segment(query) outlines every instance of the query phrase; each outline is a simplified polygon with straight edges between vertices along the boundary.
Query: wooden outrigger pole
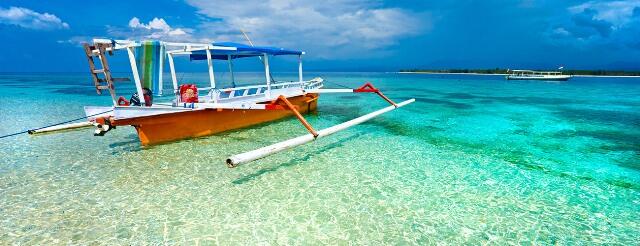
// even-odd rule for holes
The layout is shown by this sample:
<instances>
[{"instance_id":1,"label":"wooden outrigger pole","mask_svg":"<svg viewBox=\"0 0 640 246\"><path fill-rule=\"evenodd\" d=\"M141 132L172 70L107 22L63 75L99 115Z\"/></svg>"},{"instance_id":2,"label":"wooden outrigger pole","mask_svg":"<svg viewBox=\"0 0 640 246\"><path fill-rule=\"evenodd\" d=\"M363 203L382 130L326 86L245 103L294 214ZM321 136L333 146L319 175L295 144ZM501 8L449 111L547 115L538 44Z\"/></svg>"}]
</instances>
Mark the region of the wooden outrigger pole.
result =
<instances>
[{"instance_id":1,"label":"wooden outrigger pole","mask_svg":"<svg viewBox=\"0 0 640 246\"><path fill-rule=\"evenodd\" d=\"M397 104L397 106L390 106L337 125L317 131L317 138L312 134L307 134L268 146L251 151L231 156L226 161L227 165L231 168L235 167L241 164L249 162L298 146L311 142L318 138L321 138L346 129L353 126L360 124L380 115L411 103L415 102L415 99L410 99Z\"/></svg>"},{"instance_id":2,"label":"wooden outrigger pole","mask_svg":"<svg viewBox=\"0 0 640 246\"><path fill-rule=\"evenodd\" d=\"M286 99L281 96L274 102L283 101L288 108L292 111L310 133L251 151L231 156L227 158L226 162L228 167L230 168L275 154L285 150L311 142L318 138L322 138L356 125L360 124L378 116L406 105L415 102L415 99L411 99L398 103L392 101L370 83L366 83L365 85L357 89L320 89L310 90L310 92L317 93L327 92L328 93L354 93L369 92L377 94L392 105L337 125L317 131L314 130L308 123Z\"/></svg>"}]
</instances>

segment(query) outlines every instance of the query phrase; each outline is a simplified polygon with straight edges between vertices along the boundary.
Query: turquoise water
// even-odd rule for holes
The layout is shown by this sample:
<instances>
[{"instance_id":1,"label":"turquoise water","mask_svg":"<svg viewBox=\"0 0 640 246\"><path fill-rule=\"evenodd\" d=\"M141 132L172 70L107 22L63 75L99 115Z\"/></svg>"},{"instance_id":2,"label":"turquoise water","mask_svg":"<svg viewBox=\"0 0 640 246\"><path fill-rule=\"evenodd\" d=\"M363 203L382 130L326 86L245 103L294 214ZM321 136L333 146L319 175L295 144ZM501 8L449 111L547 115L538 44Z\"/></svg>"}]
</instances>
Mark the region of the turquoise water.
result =
<instances>
[{"instance_id":1,"label":"turquoise water","mask_svg":"<svg viewBox=\"0 0 640 246\"><path fill-rule=\"evenodd\" d=\"M501 76L470 76L367 73L308 73L306 77L323 76L327 81L355 87L370 80L395 101L416 97L417 102L361 125L305 146L269 157L234 169L228 169L224 163L226 157L303 134L307 131L294 118L218 135L144 148L140 146L133 128L121 127L102 137L93 137L91 129L39 136L23 135L0 140L0 241L5 243L33 244L142 244L228 244L233 243L256 244L454 244L638 244L640 236L640 78L576 78L564 83L505 81ZM87 74L0 74L0 135L81 116L83 105L109 105L109 96L96 96ZM316 128L328 127L386 106L385 102L373 95L330 94L321 96L318 113L307 117ZM257 81L264 78L262 74L240 73L235 76L242 81ZM205 74L180 75L186 81L204 81ZM295 74L281 74L275 78L294 78ZM119 89L132 91L131 86L118 84Z\"/></svg>"}]
</instances>

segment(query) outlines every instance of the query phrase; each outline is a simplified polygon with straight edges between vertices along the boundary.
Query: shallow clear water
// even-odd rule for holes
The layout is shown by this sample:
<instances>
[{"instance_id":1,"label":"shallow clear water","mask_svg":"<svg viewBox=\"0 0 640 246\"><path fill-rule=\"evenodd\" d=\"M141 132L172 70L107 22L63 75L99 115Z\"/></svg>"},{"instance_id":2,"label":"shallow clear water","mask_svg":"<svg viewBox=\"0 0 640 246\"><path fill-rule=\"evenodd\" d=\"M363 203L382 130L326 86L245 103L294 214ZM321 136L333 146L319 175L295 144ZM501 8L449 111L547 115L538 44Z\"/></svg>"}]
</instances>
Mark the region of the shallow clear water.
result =
<instances>
[{"instance_id":1,"label":"shallow clear water","mask_svg":"<svg viewBox=\"0 0 640 246\"><path fill-rule=\"evenodd\" d=\"M303 134L305 130L294 118L228 133L141 149L133 128L120 127L103 137L93 137L91 129L39 136L21 135L0 140L0 242L31 244L74 243L136 244L141 242L179 244L247 243L288 244L344 244L351 242L362 244L500 243L549 244L637 244L640 236L640 79L604 78L576 78L564 83L505 81L501 76L470 76L367 73L308 73L307 77L324 76L327 87L336 87L331 82L354 87L370 80L394 100L416 98L417 102L361 125L302 147L272 156L234 169L228 169L223 161L227 156L260 147ZM96 96L87 74L0 74L0 135L82 116L83 105L109 105L109 96ZM318 130L386 106L385 102L373 95L332 94L321 97L317 114L307 116ZM264 79L260 73L238 73L235 77L246 82ZM185 81L204 81L206 74L182 76ZM118 84L119 89L132 91L131 86ZM294 78L294 73L277 76Z\"/></svg>"}]
</instances>

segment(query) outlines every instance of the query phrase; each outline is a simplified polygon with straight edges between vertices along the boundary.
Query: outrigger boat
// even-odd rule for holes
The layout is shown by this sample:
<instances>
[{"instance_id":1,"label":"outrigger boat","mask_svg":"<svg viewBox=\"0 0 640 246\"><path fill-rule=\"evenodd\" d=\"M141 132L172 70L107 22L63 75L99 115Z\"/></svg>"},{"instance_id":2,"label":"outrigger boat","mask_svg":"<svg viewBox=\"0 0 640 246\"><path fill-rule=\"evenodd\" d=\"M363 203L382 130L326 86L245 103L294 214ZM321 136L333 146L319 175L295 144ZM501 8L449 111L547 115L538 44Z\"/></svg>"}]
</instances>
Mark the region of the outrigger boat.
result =
<instances>
[{"instance_id":1,"label":"outrigger boat","mask_svg":"<svg viewBox=\"0 0 640 246\"><path fill-rule=\"evenodd\" d=\"M363 122L376 116L415 101L411 99L397 104L384 95L369 83L357 89L323 89L324 84L322 77L304 81L302 69L302 57L306 52L272 47L247 45L238 43L179 43L171 42L94 39L92 44L84 44L84 48L95 87L98 94L105 90L109 92L113 105L108 107L96 106L85 106L85 113L89 122L96 127L94 135L101 136L119 126L133 126L137 131L140 142L144 146L210 135L234 129L242 128L291 116L296 116L309 132L309 134L260 149L233 156L227 159L227 164L231 167L263 157L293 147L303 144ZM347 122L325 129L317 131L306 121L302 114L316 110L320 93L376 93L392 105ZM233 72L233 61L238 58L259 57L264 65L266 84L223 88L216 83L213 64L213 60L224 60L228 61L232 81L234 85ZM112 77L107 57L119 51L125 51L128 56L136 91L130 99L117 95L114 82L129 80ZM209 86L199 88L193 84L181 84L176 75L174 59L178 57L185 57L191 60L206 60L208 66ZM271 79L269 61L273 56L290 55L298 57L298 81L276 82ZM161 95L163 91L163 68L166 57L169 64L174 97L170 102L153 102L153 94ZM96 59L101 63L102 68L97 68ZM56 126L56 131L65 126ZM79 127L77 124L68 127ZM40 129L46 131L52 129Z\"/></svg>"},{"instance_id":2,"label":"outrigger boat","mask_svg":"<svg viewBox=\"0 0 640 246\"><path fill-rule=\"evenodd\" d=\"M562 72L558 71L544 71L522 70L509 70L506 79L509 80L535 80L558 81L566 81L571 78L571 76L562 74Z\"/></svg>"}]
</instances>

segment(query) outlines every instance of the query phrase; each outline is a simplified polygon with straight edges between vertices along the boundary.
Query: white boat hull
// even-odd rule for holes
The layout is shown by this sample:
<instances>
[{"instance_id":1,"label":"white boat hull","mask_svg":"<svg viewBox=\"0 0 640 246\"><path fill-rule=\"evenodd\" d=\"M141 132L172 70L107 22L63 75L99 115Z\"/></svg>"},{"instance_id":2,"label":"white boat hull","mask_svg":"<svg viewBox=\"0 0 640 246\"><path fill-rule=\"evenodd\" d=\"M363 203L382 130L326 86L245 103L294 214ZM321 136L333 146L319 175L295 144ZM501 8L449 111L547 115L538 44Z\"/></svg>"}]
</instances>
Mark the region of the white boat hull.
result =
<instances>
[{"instance_id":1,"label":"white boat hull","mask_svg":"<svg viewBox=\"0 0 640 246\"><path fill-rule=\"evenodd\" d=\"M529 75L525 76L515 75L507 75L506 78L508 80L533 80L554 81L566 81L572 77L569 75Z\"/></svg>"}]
</instances>

